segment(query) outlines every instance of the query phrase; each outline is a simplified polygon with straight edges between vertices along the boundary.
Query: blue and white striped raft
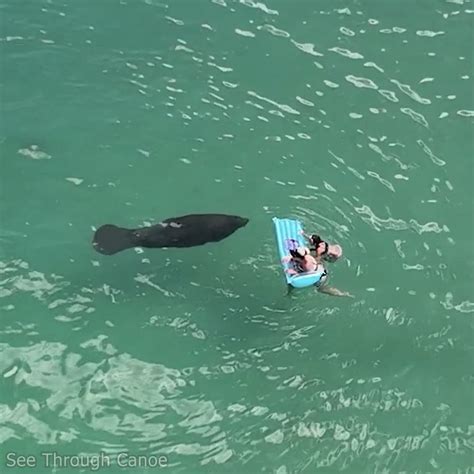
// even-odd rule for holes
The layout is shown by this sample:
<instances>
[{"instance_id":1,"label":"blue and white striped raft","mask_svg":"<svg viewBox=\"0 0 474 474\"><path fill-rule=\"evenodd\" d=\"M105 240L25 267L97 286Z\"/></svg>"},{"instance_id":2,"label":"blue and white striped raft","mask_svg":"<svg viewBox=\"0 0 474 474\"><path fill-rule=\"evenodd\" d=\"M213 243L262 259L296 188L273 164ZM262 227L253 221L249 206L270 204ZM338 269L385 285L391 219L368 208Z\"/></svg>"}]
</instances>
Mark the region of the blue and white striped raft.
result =
<instances>
[{"instance_id":1,"label":"blue and white striped raft","mask_svg":"<svg viewBox=\"0 0 474 474\"><path fill-rule=\"evenodd\" d=\"M281 261L284 257L289 255L290 249L295 249L302 246L307 246L304 236L301 234L302 226L300 221L291 219L280 219L275 217L272 219L274 224L278 248L278 252L281 264L284 272L287 284L295 288L303 288L318 284L324 272L324 267L319 271L315 272L299 273L295 275L289 275L285 270L293 268L292 263L284 263Z\"/></svg>"}]
</instances>

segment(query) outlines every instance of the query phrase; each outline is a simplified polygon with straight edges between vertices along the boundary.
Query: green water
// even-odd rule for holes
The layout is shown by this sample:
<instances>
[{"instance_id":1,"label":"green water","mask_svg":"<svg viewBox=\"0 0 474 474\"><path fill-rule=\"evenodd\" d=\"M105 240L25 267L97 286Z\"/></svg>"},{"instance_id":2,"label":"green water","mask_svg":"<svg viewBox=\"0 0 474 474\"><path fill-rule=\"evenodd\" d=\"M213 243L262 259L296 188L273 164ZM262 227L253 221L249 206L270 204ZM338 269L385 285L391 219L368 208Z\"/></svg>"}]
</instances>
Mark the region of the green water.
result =
<instances>
[{"instance_id":1,"label":"green water","mask_svg":"<svg viewBox=\"0 0 474 474\"><path fill-rule=\"evenodd\" d=\"M82 460L107 456L99 472L248 473L472 473L474 464L473 355L473 123L473 2L460 0L445 1L165 0L114 0L62 2L54 0L0 0L1 29L0 220L0 412L1 472L67 473L90 472L92 467L52 466L40 453L80 456ZM249 224L222 242L192 249L129 251L105 258L90 246L93 230L106 222L131 227L194 212L220 212L250 217ZM289 299L277 257L271 217L298 217L308 229L344 246L344 259L330 267L331 284L354 294L354 299L325 296L308 289ZM118 466L118 453L146 456L148 467ZM31 456L37 467L21 468L19 455Z\"/></svg>"}]
</instances>

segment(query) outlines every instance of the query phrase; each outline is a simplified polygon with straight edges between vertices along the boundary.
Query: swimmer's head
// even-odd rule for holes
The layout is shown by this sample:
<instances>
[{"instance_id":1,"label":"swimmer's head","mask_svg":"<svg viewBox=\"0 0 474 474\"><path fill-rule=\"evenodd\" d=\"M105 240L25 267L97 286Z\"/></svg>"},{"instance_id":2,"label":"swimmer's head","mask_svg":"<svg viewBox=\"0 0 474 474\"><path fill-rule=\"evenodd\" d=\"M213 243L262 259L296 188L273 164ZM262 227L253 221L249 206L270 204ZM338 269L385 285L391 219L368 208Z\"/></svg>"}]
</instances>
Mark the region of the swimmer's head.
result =
<instances>
[{"instance_id":1,"label":"swimmer's head","mask_svg":"<svg viewBox=\"0 0 474 474\"><path fill-rule=\"evenodd\" d=\"M313 234L310 236L310 240L311 244L315 246L316 247L322 242L323 242L319 235Z\"/></svg>"},{"instance_id":2,"label":"swimmer's head","mask_svg":"<svg viewBox=\"0 0 474 474\"><path fill-rule=\"evenodd\" d=\"M327 242L320 240L318 244L315 245L315 251L317 256L324 256L328 254L329 245Z\"/></svg>"},{"instance_id":3,"label":"swimmer's head","mask_svg":"<svg viewBox=\"0 0 474 474\"><path fill-rule=\"evenodd\" d=\"M331 261L335 261L342 257L343 251L342 252L342 247L339 245L328 245L327 258L327 259Z\"/></svg>"}]
</instances>

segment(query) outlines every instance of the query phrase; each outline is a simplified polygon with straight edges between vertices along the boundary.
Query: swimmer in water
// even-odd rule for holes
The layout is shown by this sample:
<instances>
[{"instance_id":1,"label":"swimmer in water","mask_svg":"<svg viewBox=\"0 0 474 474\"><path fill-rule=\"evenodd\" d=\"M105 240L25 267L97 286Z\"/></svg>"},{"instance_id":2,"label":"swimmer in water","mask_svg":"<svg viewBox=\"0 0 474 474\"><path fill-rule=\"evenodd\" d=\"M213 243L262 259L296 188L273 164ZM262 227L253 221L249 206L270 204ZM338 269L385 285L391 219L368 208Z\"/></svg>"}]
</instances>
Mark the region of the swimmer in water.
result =
<instances>
[{"instance_id":1,"label":"swimmer in water","mask_svg":"<svg viewBox=\"0 0 474 474\"><path fill-rule=\"evenodd\" d=\"M321 277L320 281L315 285L317 290L321 293L324 293L333 296L342 296L354 298L354 296L348 292L342 291L334 287L328 286L327 284L328 274L326 270L325 271L325 272Z\"/></svg>"},{"instance_id":2,"label":"swimmer in water","mask_svg":"<svg viewBox=\"0 0 474 474\"><path fill-rule=\"evenodd\" d=\"M310 254L310 250L306 247L300 247L295 250L290 250L290 255L283 258L283 263L287 263L291 261L296 269L288 269L287 273L294 275L298 273L313 272L317 271L319 264L316 258Z\"/></svg>"},{"instance_id":3,"label":"swimmer in water","mask_svg":"<svg viewBox=\"0 0 474 474\"><path fill-rule=\"evenodd\" d=\"M341 246L331 244L321 239L319 235L313 234L309 236L302 231L301 233L308 241L312 247L311 249L315 254L316 258L320 260L324 260L330 262L334 262L342 257L342 250Z\"/></svg>"},{"instance_id":4,"label":"swimmer in water","mask_svg":"<svg viewBox=\"0 0 474 474\"><path fill-rule=\"evenodd\" d=\"M322 271L322 275L315 287L319 292L335 296L340 296L355 297L351 294L327 285L328 273L323 261L333 262L342 256L342 248L338 245L333 245L329 244L316 235L307 236L302 230L301 234L307 238L309 242L313 247L311 250L315 252L315 257L312 256L309 248L305 247L300 247L295 250L290 250L290 256L284 257L283 262L285 263L292 261L296 269L288 269L287 272L292 275L304 272L313 272Z\"/></svg>"}]
</instances>

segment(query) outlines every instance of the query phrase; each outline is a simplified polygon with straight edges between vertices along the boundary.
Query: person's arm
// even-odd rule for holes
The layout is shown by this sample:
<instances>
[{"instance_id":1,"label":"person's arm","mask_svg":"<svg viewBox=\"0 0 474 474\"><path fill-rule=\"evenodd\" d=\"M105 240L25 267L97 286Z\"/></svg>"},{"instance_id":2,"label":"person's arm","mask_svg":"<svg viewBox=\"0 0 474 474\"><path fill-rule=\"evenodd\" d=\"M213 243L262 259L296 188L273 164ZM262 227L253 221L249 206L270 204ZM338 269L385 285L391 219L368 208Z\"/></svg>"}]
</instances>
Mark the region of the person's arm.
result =
<instances>
[{"instance_id":1,"label":"person's arm","mask_svg":"<svg viewBox=\"0 0 474 474\"><path fill-rule=\"evenodd\" d=\"M293 259L294 258L290 255L283 257L281 261L283 262L281 263L290 263ZM294 275L297 274L296 270L292 269L293 268L289 268L284 271L290 275Z\"/></svg>"},{"instance_id":2,"label":"person's arm","mask_svg":"<svg viewBox=\"0 0 474 474\"><path fill-rule=\"evenodd\" d=\"M318 291L332 296L345 296L349 297L354 298L354 296L348 292L344 292L336 288L325 285L323 285L317 288Z\"/></svg>"},{"instance_id":3,"label":"person's arm","mask_svg":"<svg viewBox=\"0 0 474 474\"><path fill-rule=\"evenodd\" d=\"M310 236L306 234L302 229L300 232L300 234L310 243L312 243L311 240Z\"/></svg>"}]
</instances>

